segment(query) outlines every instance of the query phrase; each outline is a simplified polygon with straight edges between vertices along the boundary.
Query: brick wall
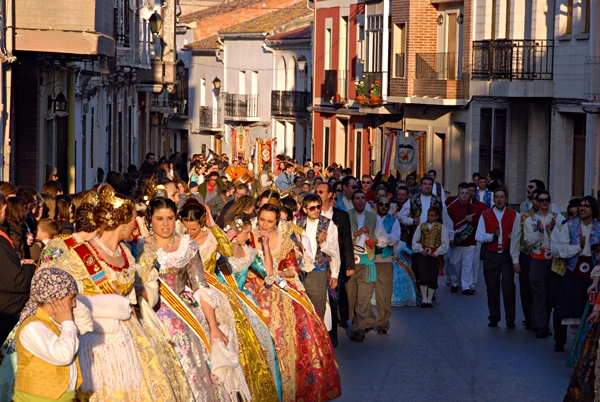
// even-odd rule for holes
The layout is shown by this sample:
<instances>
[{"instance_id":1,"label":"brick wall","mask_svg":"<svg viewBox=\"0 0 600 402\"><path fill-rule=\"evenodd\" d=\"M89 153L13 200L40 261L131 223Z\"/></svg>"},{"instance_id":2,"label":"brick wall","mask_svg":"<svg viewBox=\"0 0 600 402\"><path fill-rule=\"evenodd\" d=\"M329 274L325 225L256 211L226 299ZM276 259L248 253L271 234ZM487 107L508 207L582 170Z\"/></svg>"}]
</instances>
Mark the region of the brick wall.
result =
<instances>
[{"instance_id":1,"label":"brick wall","mask_svg":"<svg viewBox=\"0 0 600 402\"><path fill-rule=\"evenodd\" d=\"M300 0L266 0L262 3L254 4L248 7L236 9L236 10L213 16L199 20L197 26L194 30L194 42L215 34L221 30L259 17L270 13L277 9L284 8L304 1Z\"/></svg>"}]
</instances>

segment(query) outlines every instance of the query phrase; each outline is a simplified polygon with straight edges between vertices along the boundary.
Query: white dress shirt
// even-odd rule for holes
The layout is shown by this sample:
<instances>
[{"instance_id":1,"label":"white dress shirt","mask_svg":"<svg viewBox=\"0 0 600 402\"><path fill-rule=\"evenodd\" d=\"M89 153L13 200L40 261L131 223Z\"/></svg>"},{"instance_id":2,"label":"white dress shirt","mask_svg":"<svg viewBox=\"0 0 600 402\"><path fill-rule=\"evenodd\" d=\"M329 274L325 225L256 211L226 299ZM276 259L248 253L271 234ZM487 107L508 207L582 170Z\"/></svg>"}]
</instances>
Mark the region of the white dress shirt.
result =
<instances>
[{"instance_id":1,"label":"white dress shirt","mask_svg":"<svg viewBox=\"0 0 600 402\"><path fill-rule=\"evenodd\" d=\"M523 232L525 242L539 254L541 248L546 249L551 248L551 233L546 230L540 231L534 229L537 228L537 223L539 220L544 228L551 222L553 216L550 212L546 216L536 213L526 219L524 223ZM566 219L561 215L557 215L555 221L555 228Z\"/></svg>"},{"instance_id":2,"label":"white dress shirt","mask_svg":"<svg viewBox=\"0 0 600 402\"><path fill-rule=\"evenodd\" d=\"M579 243L572 245L570 243L570 236L567 224L566 223L559 228L554 229L551 236L551 241L552 251L554 255L563 258L571 258L577 255L586 256L591 256L590 239L589 240L592 226L592 222L587 226L585 226L582 221L581 226L582 235L585 237L585 244L582 250Z\"/></svg>"},{"instance_id":3,"label":"white dress shirt","mask_svg":"<svg viewBox=\"0 0 600 402\"><path fill-rule=\"evenodd\" d=\"M321 251L329 256L331 259L329 266L332 278L338 278L341 264L339 249L337 226L330 220L327 231L327 236L324 242L320 244ZM305 233L310 243L310 250L304 251L309 254L310 260L314 261L316 256L317 246L317 239L318 219L313 220L307 219Z\"/></svg>"},{"instance_id":4,"label":"white dress shirt","mask_svg":"<svg viewBox=\"0 0 600 402\"><path fill-rule=\"evenodd\" d=\"M377 223L375 233L376 237L378 240L378 247L384 247L383 244L387 246L394 246L399 243L401 235L401 229L399 223L397 219L395 219L390 233L387 233L383 224L383 220L385 216L383 217L377 214Z\"/></svg>"},{"instance_id":5,"label":"white dress shirt","mask_svg":"<svg viewBox=\"0 0 600 402\"><path fill-rule=\"evenodd\" d=\"M402 224L409 226L414 225L414 218L410 218L410 209L411 203L410 199L404 203L398 217ZM442 209L441 213L443 226L444 225L449 233L450 240L453 240L454 236L454 225L452 221L447 212L447 209L444 203L442 201ZM419 219L420 223L426 222L427 218L428 211L431 205L431 195L427 196L427 195L420 194L421 206L421 215Z\"/></svg>"},{"instance_id":6,"label":"white dress shirt","mask_svg":"<svg viewBox=\"0 0 600 402\"><path fill-rule=\"evenodd\" d=\"M448 231L444 225L442 225L441 245L439 246L433 254L436 257L444 254L448 251L449 245L450 240ZM415 253L420 253L424 250L420 242L421 238L421 224L419 224L416 229L412 242L412 248ZM433 224L434 223L425 222L430 230Z\"/></svg>"},{"instance_id":7,"label":"white dress shirt","mask_svg":"<svg viewBox=\"0 0 600 402\"><path fill-rule=\"evenodd\" d=\"M515 264L519 264L521 229L519 213L517 212L509 238L512 239L510 246L510 254L514 265ZM479 219L478 225L475 237L475 240L481 243L488 243L494 241L494 234L486 232L485 224L483 214L482 214ZM494 206L492 209L498 219L500 231L498 238L498 246L502 245L502 218L506 208L501 211Z\"/></svg>"},{"instance_id":8,"label":"white dress shirt","mask_svg":"<svg viewBox=\"0 0 600 402\"><path fill-rule=\"evenodd\" d=\"M55 323L59 328L61 332L59 337L41 322L31 322L24 326L21 330L19 339L24 347L35 356L54 366L69 366L69 381L67 391L75 390L78 378L77 367L75 357L79 348L78 332L76 324L72 321L64 321L61 326Z\"/></svg>"}]
</instances>

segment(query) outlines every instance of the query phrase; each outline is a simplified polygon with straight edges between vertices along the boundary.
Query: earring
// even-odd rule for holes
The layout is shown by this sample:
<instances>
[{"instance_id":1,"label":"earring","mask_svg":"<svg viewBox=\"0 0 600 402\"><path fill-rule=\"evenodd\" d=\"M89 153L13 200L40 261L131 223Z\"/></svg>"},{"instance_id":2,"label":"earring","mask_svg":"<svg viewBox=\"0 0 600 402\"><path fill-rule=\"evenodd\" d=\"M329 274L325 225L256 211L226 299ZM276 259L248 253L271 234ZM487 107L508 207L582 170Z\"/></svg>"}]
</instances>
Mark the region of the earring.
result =
<instances>
[{"instance_id":1,"label":"earring","mask_svg":"<svg viewBox=\"0 0 600 402\"><path fill-rule=\"evenodd\" d=\"M154 236L154 233L151 222L149 225L149 234L152 236Z\"/></svg>"},{"instance_id":2,"label":"earring","mask_svg":"<svg viewBox=\"0 0 600 402\"><path fill-rule=\"evenodd\" d=\"M121 237L124 239L125 239L126 231L126 226L124 225L121 233Z\"/></svg>"}]
</instances>

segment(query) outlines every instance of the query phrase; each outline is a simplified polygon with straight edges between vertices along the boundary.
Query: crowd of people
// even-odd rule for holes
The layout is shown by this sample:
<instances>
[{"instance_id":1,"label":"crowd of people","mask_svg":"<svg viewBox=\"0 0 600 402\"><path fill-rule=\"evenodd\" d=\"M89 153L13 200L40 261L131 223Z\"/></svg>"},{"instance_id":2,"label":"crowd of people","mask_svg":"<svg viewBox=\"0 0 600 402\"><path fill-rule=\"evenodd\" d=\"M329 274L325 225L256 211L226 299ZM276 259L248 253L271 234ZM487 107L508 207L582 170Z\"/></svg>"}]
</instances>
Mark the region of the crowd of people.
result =
<instances>
[{"instance_id":1,"label":"crowd of people","mask_svg":"<svg viewBox=\"0 0 600 402\"><path fill-rule=\"evenodd\" d=\"M364 342L369 334L387 335L393 306L434 307L439 283L449 285L450 292L472 297L478 289L478 272L482 271L489 312L487 327L517 328L515 273L518 277L524 328L542 339L551 336L551 317L556 352L564 352L570 327L573 336L569 362L575 368L564 400L595 400L597 346L600 339L600 302L598 298L600 229L598 202L591 195L569 201L565 218L540 179L528 182L526 202L511 209L501 171L496 169L459 184L456 195L448 196L433 169L419 179L414 172L403 179L381 175L353 177L351 169L308 162L301 166L285 155L263 165L256 172L242 159L230 161L227 155L173 155L168 160L149 153L140 167L130 166L126 173L98 171L96 186L79 194L66 195L54 171L40 191L0 181L0 257L3 263L0 286L0 401L78 400L163 401L326 401L341 396L341 383L334 354L339 332L346 330L352 342Z\"/></svg>"}]
</instances>

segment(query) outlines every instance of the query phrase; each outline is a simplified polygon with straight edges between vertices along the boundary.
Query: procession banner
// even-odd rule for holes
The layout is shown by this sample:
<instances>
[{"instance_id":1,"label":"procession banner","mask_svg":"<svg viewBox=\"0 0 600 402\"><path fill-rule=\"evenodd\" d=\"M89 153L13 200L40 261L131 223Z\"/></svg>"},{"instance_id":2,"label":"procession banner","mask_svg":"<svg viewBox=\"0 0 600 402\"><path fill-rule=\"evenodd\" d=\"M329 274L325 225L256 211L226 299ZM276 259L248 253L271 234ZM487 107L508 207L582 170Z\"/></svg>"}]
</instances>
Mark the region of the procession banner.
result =
<instances>
[{"instance_id":1,"label":"procession banner","mask_svg":"<svg viewBox=\"0 0 600 402\"><path fill-rule=\"evenodd\" d=\"M232 159L242 159L248 162L249 152L249 129L239 128L232 128Z\"/></svg>"},{"instance_id":2,"label":"procession banner","mask_svg":"<svg viewBox=\"0 0 600 402\"><path fill-rule=\"evenodd\" d=\"M382 168L381 170L383 175L389 176L391 172L392 164L392 156L394 144L395 131L391 129L388 129L384 137L384 150L382 158Z\"/></svg>"},{"instance_id":3,"label":"procession banner","mask_svg":"<svg viewBox=\"0 0 600 402\"><path fill-rule=\"evenodd\" d=\"M396 151L395 166L398 170L402 179L406 179L408 175L415 172L419 178L424 174L425 166L425 143L426 133L421 131L420 132L396 130L390 130L387 131L394 131L396 136Z\"/></svg>"},{"instance_id":4,"label":"procession banner","mask_svg":"<svg viewBox=\"0 0 600 402\"><path fill-rule=\"evenodd\" d=\"M256 172L260 172L264 164L270 161L273 169L274 165L273 161L276 149L276 138L271 138L269 139L256 139L255 146L256 146L255 155L255 160Z\"/></svg>"}]
</instances>

